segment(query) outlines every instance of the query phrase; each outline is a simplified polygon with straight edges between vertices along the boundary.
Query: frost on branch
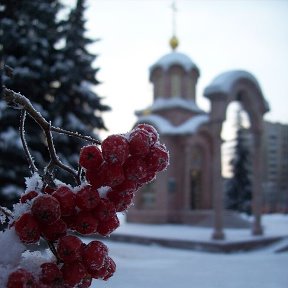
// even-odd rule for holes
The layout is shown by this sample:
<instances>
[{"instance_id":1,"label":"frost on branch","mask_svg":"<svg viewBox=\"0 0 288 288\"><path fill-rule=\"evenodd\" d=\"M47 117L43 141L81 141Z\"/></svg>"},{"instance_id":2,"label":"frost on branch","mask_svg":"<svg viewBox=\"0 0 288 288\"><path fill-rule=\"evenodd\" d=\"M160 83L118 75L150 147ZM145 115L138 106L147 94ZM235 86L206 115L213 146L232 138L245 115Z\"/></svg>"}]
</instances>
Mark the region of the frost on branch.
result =
<instances>
[{"instance_id":1,"label":"frost on branch","mask_svg":"<svg viewBox=\"0 0 288 288\"><path fill-rule=\"evenodd\" d=\"M8 229L0 235L0 255L9 255L5 258L0 258L1 287L25 287L29 282L30 287L90 287L93 279L101 279L105 281L112 277L116 269L116 264L110 256L107 246L100 241L95 240L85 244L81 239L81 235L95 235L108 236L121 225L116 213L125 211L131 206L138 189L155 178L156 174L166 169L169 162L169 154L165 146L159 142L159 136L154 128L147 124L141 124L127 134L109 136L100 144L97 140L93 141L89 137L54 127L43 118L35 109L26 97L9 89L4 88L4 98L13 102L14 106L24 110L42 129L47 140L48 150L50 161L42 172L38 170L28 150L25 138L25 133L21 133L23 146L33 176L26 178L26 186L23 190L19 203L15 204L12 212L3 208L0 211L1 218L8 217L10 220ZM54 147L52 133L64 134L87 140L93 143L83 147L79 153L79 167L75 169L62 163ZM58 180L56 167L72 175L75 181L75 185L68 185ZM39 243L38 251L30 252L28 247ZM48 247L50 254L44 252Z\"/></svg>"}]
</instances>

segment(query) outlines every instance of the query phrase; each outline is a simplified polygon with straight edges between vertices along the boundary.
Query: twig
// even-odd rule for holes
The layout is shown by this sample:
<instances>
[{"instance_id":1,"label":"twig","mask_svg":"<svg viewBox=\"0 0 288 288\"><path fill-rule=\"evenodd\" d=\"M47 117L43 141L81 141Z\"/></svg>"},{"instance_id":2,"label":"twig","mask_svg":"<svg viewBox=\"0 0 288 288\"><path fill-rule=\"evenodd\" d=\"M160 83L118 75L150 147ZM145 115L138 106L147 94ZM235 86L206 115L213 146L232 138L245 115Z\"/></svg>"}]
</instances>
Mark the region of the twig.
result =
<instances>
[{"instance_id":1,"label":"twig","mask_svg":"<svg viewBox=\"0 0 288 288\"><path fill-rule=\"evenodd\" d=\"M62 129L62 128L51 126L51 131L56 132L62 134L67 134L65 135L76 137L93 143L99 145L101 145L101 141L100 141L89 136L86 136L81 134L77 132L74 132Z\"/></svg>"},{"instance_id":2,"label":"twig","mask_svg":"<svg viewBox=\"0 0 288 288\"><path fill-rule=\"evenodd\" d=\"M26 116L26 112L25 110L21 110L20 121L20 125L19 129L20 133L20 136L22 143L25 155L26 155L27 160L29 164L29 166L33 173L37 172L38 170L34 163L33 159L29 151L29 150L25 137L25 130L24 128Z\"/></svg>"},{"instance_id":3,"label":"twig","mask_svg":"<svg viewBox=\"0 0 288 288\"><path fill-rule=\"evenodd\" d=\"M56 153L51 132L51 124L34 108L29 99L19 93L4 87L2 92L3 98L8 104L12 106L16 109L24 109L34 120L43 130L47 140L48 145L48 149L50 157L50 163L46 167L49 172L56 166L61 168L72 175L75 179L78 185L79 183L77 171L62 163L59 159Z\"/></svg>"}]
</instances>

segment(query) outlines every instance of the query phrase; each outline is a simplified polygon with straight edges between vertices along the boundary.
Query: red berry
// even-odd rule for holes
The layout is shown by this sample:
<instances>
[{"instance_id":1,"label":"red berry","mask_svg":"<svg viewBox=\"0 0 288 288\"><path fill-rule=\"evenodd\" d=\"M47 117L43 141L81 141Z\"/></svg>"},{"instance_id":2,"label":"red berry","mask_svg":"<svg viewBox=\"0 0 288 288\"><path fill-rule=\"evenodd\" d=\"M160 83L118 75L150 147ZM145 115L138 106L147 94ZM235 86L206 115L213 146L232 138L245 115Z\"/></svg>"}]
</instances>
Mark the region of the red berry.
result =
<instances>
[{"instance_id":1,"label":"red berry","mask_svg":"<svg viewBox=\"0 0 288 288\"><path fill-rule=\"evenodd\" d=\"M86 274L82 279L80 283L77 286L77 288L87 288L91 286L92 280L92 276L90 274Z\"/></svg>"},{"instance_id":2,"label":"red berry","mask_svg":"<svg viewBox=\"0 0 288 288\"><path fill-rule=\"evenodd\" d=\"M33 203L31 209L33 215L40 223L45 224L51 224L55 222L59 219L61 215L61 211L59 202L57 199L50 195L41 195L36 198Z\"/></svg>"},{"instance_id":3,"label":"red berry","mask_svg":"<svg viewBox=\"0 0 288 288\"><path fill-rule=\"evenodd\" d=\"M39 278L42 283L45 284L52 285L49 287L63 287L63 277L62 273L58 267L55 263L44 263L40 266L41 268L41 273Z\"/></svg>"},{"instance_id":4,"label":"red berry","mask_svg":"<svg viewBox=\"0 0 288 288\"><path fill-rule=\"evenodd\" d=\"M106 281L111 277L112 277L116 270L116 264L113 260L112 258L108 257L106 258L108 258L106 262L105 261L106 271L107 271L104 277L103 278L104 281Z\"/></svg>"},{"instance_id":5,"label":"red berry","mask_svg":"<svg viewBox=\"0 0 288 288\"><path fill-rule=\"evenodd\" d=\"M108 186L113 187L121 184L125 179L123 170L122 166L117 164L113 164L105 163L103 166L103 172L105 176L105 180L102 186Z\"/></svg>"},{"instance_id":6,"label":"red berry","mask_svg":"<svg viewBox=\"0 0 288 288\"><path fill-rule=\"evenodd\" d=\"M47 185L44 190L45 193L52 195L52 194L55 190L56 189L52 188Z\"/></svg>"},{"instance_id":7,"label":"red berry","mask_svg":"<svg viewBox=\"0 0 288 288\"><path fill-rule=\"evenodd\" d=\"M76 261L81 259L82 243L82 242L78 237L71 235L67 235L59 239L57 247L57 252L59 256L65 263L72 262Z\"/></svg>"},{"instance_id":8,"label":"red berry","mask_svg":"<svg viewBox=\"0 0 288 288\"><path fill-rule=\"evenodd\" d=\"M125 162L129 155L129 145L127 139L122 135L112 135L110 136L109 136L103 141L101 145L102 149L103 157L108 163L116 164L120 164L121 165Z\"/></svg>"},{"instance_id":9,"label":"red berry","mask_svg":"<svg viewBox=\"0 0 288 288\"><path fill-rule=\"evenodd\" d=\"M31 273L24 269L21 268L11 273L8 278L7 288L36 288L38 287L36 281L34 277Z\"/></svg>"},{"instance_id":10,"label":"red berry","mask_svg":"<svg viewBox=\"0 0 288 288\"><path fill-rule=\"evenodd\" d=\"M112 202L107 199L101 199L99 203L95 209L93 211L93 215L100 221L98 222L107 220L111 217L116 214L116 210L114 205L113 202Z\"/></svg>"},{"instance_id":11,"label":"red berry","mask_svg":"<svg viewBox=\"0 0 288 288\"><path fill-rule=\"evenodd\" d=\"M130 153L131 155L144 156L148 154L150 150L150 137L148 132L144 130L138 129L136 129L132 131L129 137L129 147Z\"/></svg>"},{"instance_id":12,"label":"red berry","mask_svg":"<svg viewBox=\"0 0 288 288\"><path fill-rule=\"evenodd\" d=\"M88 186L83 187L80 191L77 192L76 197L76 206L83 210L87 210L87 211L95 208L98 204L100 200L100 197L98 191L90 186L86 185Z\"/></svg>"},{"instance_id":13,"label":"red berry","mask_svg":"<svg viewBox=\"0 0 288 288\"><path fill-rule=\"evenodd\" d=\"M89 145L83 147L80 152L80 156L79 163L82 167L86 169L90 169L97 170L101 165L103 161L102 153L100 149L97 146L93 145Z\"/></svg>"},{"instance_id":14,"label":"red berry","mask_svg":"<svg viewBox=\"0 0 288 288\"><path fill-rule=\"evenodd\" d=\"M26 193L21 196L20 201L22 203L24 203L30 200L31 200L37 196L38 196L38 193L35 191L31 191L27 193Z\"/></svg>"},{"instance_id":15,"label":"red berry","mask_svg":"<svg viewBox=\"0 0 288 288\"><path fill-rule=\"evenodd\" d=\"M116 214L114 215L108 219L100 222L97 228L97 232L101 235L103 236L107 236L109 235L115 230L119 227L120 223L118 218Z\"/></svg>"},{"instance_id":16,"label":"red berry","mask_svg":"<svg viewBox=\"0 0 288 288\"><path fill-rule=\"evenodd\" d=\"M105 161L97 172L95 172L92 170L87 170L86 173L86 178L90 185L91 184L95 189L99 188L103 186L108 186L113 187L122 183L125 179L122 166L118 164L111 164L106 162Z\"/></svg>"},{"instance_id":17,"label":"red berry","mask_svg":"<svg viewBox=\"0 0 288 288\"><path fill-rule=\"evenodd\" d=\"M147 176L147 165L144 159L134 156L130 157L129 157L125 163L123 168L126 179L137 183Z\"/></svg>"},{"instance_id":18,"label":"red berry","mask_svg":"<svg viewBox=\"0 0 288 288\"><path fill-rule=\"evenodd\" d=\"M80 284L84 278L86 278L88 274L84 266L81 262L77 261L70 263L64 263L63 267L61 269L63 275L64 283L69 285L72 287L80 287L76 284Z\"/></svg>"},{"instance_id":19,"label":"red berry","mask_svg":"<svg viewBox=\"0 0 288 288\"><path fill-rule=\"evenodd\" d=\"M165 170L169 163L169 154L164 145L156 145L152 147L150 152L147 156L146 162L148 167L148 170L152 172L159 172Z\"/></svg>"},{"instance_id":20,"label":"red berry","mask_svg":"<svg viewBox=\"0 0 288 288\"><path fill-rule=\"evenodd\" d=\"M113 202L114 206L115 206L116 212L122 212L126 210L131 206L133 200L134 194L134 193L124 196L119 196L119 194L117 193L108 193L107 197L108 197L109 200Z\"/></svg>"},{"instance_id":21,"label":"red berry","mask_svg":"<svg viewBox=\"0 0 288 288\"><path fill-rule=\"evenodd\" d=\"M50 225L43 225L43 227L41 227L41 231L44 237L49 241L55 241L61 237L66 235L67 231L67 226L65 222L60 218L57 221Z\"/></svg>"},{"instance_id":22,"label":"red berry","mask_svg":"<svg viewBox=\"0 0 288 288\"><path fill-rule=\"evenodd\" d=\"M158 141L159 137L159 135L156 129L152 126L148 124L143 124L145 123L137 125L136 130L137 128L147 131L149 133L150 139L149 137L150 142L150 146L152 146Z\"/></svg>"},{"instance_id":23,"label":"red berry","mask_svg":"<svg viewBox=\"0 0 288 288\"><path fill-rule=\"evenodd\" d=\"M87 182L94 188L96 189L100 187L106 185L104 184L105 180L105 176L104 173L101 173L101 169L100 167L99 171L95 172L95 171L91 169L86 171L85 175L86 177Z\"/></svg>"},{"instance_id":24,"label":"red berry","mask_svg":"<svg viewBox=\"0 0 288 288\"><path fill-rule=\"evenodd\" d=\"M99 241L95 240L89 243L83 250L83 255L82 253L83 258L83 262L85 266L88 271L91 270L93 271L99 269L103 266L106 256L107 258L108 253L108 249L106 245Z\"/></svg>"},{"instance_id":25,"label":"red berry","mask_svg":"<svg viewBox=\"0 0 288 288\"><path fill-rule=\"evenodd\" d=\"M125 196L133 194L137 190L137 186L135 182L131 181L126 179L126 180L119 185L115 186L114 186L112 191L118 192L119 195L121 195Z\"/></svg>"},{"instance_id":26,"label":"red berry","mask_svg":"<svg viewBox=\"0 0 288 288\"><path fill-rule=\"evenodd\" d=\"M75 219L75 230L79 233L83 235L87 235L91 234L96 233L97 228L98 224L98 219L92 215L92 213L88 211L82 211L78 213Z\"/></svg>"},{"instance_id":27,"label":"red berry","mask_svg":"<svg viewBox=\"0 0 288 288\"><path fill-rule=\"evenodd\" d=\"M15 223L15 230L19 238L22 242L27 244L34 243L38 242L40 238L40 232L38 224L35 218L29 213L24 213Z\"/></svg>"},{"instance_id":28,"label":"red berry","mask_svg":"<svg viewBox=\"0 0 288 288\"><path fill-rule=\"evenodd\" d=\"M58 188L52 195L54 197L59 201L61 210L61 215L64 216L68 216L73 214L75 210L76 203L75 202L76 197L74 193L72 192L70 188L65 186L62 186Z\"/></svg>"}]
</instances>

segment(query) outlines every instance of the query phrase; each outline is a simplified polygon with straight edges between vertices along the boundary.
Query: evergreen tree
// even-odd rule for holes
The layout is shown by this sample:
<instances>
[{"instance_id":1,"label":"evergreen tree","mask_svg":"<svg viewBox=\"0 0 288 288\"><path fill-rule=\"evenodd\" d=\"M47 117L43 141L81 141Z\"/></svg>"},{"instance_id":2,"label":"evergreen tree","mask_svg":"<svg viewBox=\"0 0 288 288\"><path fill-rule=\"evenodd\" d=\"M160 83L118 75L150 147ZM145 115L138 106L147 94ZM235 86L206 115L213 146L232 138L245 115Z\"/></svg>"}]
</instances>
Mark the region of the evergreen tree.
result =
<instances>
[{"instance_id":1,"label":"evergreen tree","mask_svg":"<svg viewBox=\"0 0 288 288\"><path fill-rule=\"evenodd\" d=\"M63 33L65 44L63 48L59 51L57 64L53 73L57 76L57 82L55 82L55 86L53 107L51 111L52 121L55 125L67 130L77 131L83 134L98 138L95 133L95 129L106 129L102 118L101 113L110 109L108 106L102 104L101 99L91 88L99 83L96 76L99 69L91 67L96 57L96 56L89 53L87 49L88 45L95 42L85 36L85 21L84 17L85 7L85 0L78 0L74 9L72 9L67 20L63 22ZM60 135L55 135L55 141L56 149L61 152L61 159L65 162L73 166L77 165L79 152L84 143L80 140L72 137L64 137Z\"/></svg>"},{"instance_id":2,"label":"evergreen tree","mask_svg":"<svg viewBox=\"0 0 288 288\"><path fill-rule=\"evenodd\" d=\"M239 110L237 114L237 126L236 143L233 157L231 161L232 171L232 176L227 182L226 190L227 208L233 210L240 212L244 212L250 215L251 211L252 187L250 178L251 174L251 167L250 154L249 147L247 141L247 130L243 127L241 119L241 111Z\"/></svg>"},{"instance_id":3,"label":"evergreen tree","mask_svg":"<svg viewBox=\"0 0 288 288\"><path fill-rule=\"evenodd\" d=\"M60 34L58 33L59 25L56 20L56 16L60 8L59 0L43 0L39 1L23 0L19 1L15 0L1 0L0 18L1 29L2 57L5 64L13 68L13 78L4 78L4 83L7 87L20 92L29 98L38 110L46 117L48 116L47 110L51 107L51 84L54 80L54 76L51 72L51 67L55 65L56 57L55 53L56 51L55 46L60 38ZM4 102L0 100L0 200L2 205L8 205L7 200L8 202L19 192L23 192L23 180L25 176L29 176L28 166L20 140L18 130L19 124L16 113L14 109L6 109ZM44 167L44 160L45 142L37 125L31 120L27 118L25 129L30 132L27 135L27 141L32 154L38 165ZM23 168L26 164L27 169Z\"/></svg>"}]
</instances>

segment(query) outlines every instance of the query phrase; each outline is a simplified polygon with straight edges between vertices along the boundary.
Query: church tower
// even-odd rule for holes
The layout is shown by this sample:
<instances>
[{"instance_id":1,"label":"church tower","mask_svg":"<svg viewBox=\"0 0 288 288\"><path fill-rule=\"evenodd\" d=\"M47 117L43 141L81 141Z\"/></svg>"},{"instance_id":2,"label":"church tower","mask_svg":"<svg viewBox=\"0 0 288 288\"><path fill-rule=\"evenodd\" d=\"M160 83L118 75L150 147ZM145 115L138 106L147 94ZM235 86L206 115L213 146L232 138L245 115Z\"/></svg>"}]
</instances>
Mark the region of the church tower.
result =
<instances>
[{"instance_id":1,"label":"church tower","mask_svg":"<svg viewBox=\"0 0 288 288\"><path fill-rule=\"evenodd\" d=\"M149 107L136 112L138 119L135 125L142 123L152 124L157 130L161 138L161 142L165 144L170 154L170 164L167 170L159 175L156 180L141 189L137 193L134 205L127 214L127 220L131 222L162 223L195 223L195 216L199 221L196 211L212 208L212 199L209 178L211 174L210 168L211 156L210 145L205 133L205 125L209 120L209 116L197 106L196 87L200 72L194 61L187 55L177 51L180 42L174 34L170 41L171 52L163 56L150 67L149 79L153 87L153 102Z\"/></svg>"}]
</instances>

